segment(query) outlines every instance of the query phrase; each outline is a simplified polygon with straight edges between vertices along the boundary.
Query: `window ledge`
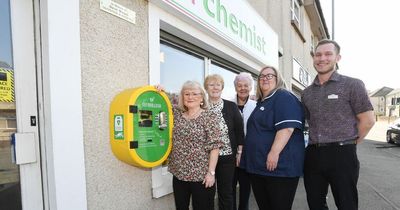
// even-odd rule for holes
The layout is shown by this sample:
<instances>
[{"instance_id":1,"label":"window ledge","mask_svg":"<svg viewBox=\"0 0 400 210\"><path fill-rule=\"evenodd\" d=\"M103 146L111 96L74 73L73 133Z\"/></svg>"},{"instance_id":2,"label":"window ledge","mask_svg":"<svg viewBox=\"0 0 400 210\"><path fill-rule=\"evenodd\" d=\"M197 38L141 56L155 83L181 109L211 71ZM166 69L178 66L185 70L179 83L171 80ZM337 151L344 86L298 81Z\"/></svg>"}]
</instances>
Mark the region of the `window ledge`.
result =
<instances>
[{"instance_id":1,"label":"window ledge","mask_svg":"<svg viewBox=\"0 0 400 210\"><path fill-rule=\"evenodd\" d=\"M291 24L294 28L297 33L303 42L304 44L306 41L302 33L299 28L299 23L297 21L293 20L291 20Z\"/></svg>"}]
</instances>

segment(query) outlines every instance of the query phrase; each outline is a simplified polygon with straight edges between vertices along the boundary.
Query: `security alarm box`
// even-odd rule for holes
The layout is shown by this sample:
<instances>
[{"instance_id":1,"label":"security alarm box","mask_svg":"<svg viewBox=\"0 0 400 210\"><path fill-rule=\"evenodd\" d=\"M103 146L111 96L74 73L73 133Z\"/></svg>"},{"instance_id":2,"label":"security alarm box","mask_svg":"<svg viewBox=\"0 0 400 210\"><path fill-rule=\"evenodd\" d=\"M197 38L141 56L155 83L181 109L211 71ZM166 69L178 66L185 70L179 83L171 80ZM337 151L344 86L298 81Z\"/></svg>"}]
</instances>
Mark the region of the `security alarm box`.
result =
<instances>
[{"instance_id":1,"label":"security alarm box","mask_svg":"<svg viewBox=\"0 0 400 210\"><path fill-rule=\"evenodd\" d=\"M131 165L149 168L157 166L163 163L170 153L172 145L172 137L173 117L171 104L167 95L163 92L157 91L152 85L132 89L128 89L118 94L111 103L110 112L110 141L113 154L122 161Z\"/></svg>"}]
</instances>

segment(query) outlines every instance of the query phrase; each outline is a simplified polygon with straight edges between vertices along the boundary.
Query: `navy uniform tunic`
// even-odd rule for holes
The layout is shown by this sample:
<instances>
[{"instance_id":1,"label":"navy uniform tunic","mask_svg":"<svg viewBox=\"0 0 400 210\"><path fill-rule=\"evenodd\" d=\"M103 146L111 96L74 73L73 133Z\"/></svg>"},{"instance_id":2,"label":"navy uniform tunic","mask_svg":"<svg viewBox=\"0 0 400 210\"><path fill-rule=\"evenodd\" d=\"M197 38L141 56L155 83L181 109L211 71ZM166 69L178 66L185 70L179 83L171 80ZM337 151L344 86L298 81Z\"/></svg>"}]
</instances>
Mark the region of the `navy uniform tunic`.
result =
<instances>
[{"instance_id":1,"label":"navy uniform tunic","mask_svg":"<svg viewBox=\"0 0 400 210\"><path fill-rule=\"evenodd\" d=\"M264 101L259 102L253 112L250 116L247 123L247 133L241 163L241 168L245 168L248 173L265 176L288 177L297 177L303 175L304 154L305 148L303 131L304 121L304 115L302 106L299 100L293 94L286 90L282 89L278 89L262 100ZM273 171L268 171L266 167L267 156L273 144L277 131L286 128L295 128L288 142L280 154L277 168Z\"/></svg>"}]
</instances>

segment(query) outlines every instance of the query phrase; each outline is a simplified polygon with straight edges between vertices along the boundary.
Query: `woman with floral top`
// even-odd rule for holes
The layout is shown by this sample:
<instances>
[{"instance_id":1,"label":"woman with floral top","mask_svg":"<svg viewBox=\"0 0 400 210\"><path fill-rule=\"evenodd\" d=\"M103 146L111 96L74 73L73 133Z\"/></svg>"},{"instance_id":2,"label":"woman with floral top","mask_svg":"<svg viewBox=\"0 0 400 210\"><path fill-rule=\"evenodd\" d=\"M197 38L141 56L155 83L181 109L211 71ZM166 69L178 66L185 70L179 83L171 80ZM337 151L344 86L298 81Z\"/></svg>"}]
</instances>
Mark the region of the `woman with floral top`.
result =
<instances>
[{"instance_id":1,"label":"woman with floral top","mask_svg":"<svg viewBox=\"0 0 400 210\"><path fill-rule=\"evenodd\" d=\"M218 163L216 167L216 177L218 197L218 202L219 210L233 210L233 200L232 185L235 171L236 161L236 156L237 152L241 152L244 137L243 120L237 105L233 102L222 99L221 94L224 87L224 82L222 77L217 74L213 74L206 77L204 84L204 86L208 94L210 103L210 110L214 112L219 119L219 126L222 132L222 137L223 145L219 152Z\"/></svg>"},{"instance_id":2,"label":"woman with floral top","mask_svg":"<svg viewBox=\"0 0 400 210\"><path fill-rule=\"evenodd\" d=\"M171 153L169 157L169 165L168 169L173 175L173 187L176 209L179 210L188 210L191 196L193 210L214 210L215 182L215 170L218 159L219 149L222 145L221 138L221 133L218 127L217 117L208 110L208 104L205 92L199 83L194 81L188 81L184 83L180 92L178 104L173 110L174 120L172 143L173 144Z\"/></svg>"}]
</instances>

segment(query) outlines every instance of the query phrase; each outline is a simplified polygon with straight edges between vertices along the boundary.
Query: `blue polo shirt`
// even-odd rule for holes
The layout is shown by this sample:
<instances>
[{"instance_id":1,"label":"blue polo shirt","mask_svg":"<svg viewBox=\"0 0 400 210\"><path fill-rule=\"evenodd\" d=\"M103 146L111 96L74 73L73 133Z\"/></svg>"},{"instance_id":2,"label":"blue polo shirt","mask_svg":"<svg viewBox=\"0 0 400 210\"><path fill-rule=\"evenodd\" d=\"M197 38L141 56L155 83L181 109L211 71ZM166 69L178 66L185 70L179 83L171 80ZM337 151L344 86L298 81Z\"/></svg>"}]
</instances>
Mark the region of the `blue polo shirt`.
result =
<instances>
[{"instance_id":1,"label":"blue polo shirt","mask_svg":"<svg viewBox=\"0 0 400 210\"><path fill-rule=\"evenodd\" d=\"M248 173L265 176L288 177L297 177L303 174L304 155L305 149L303 130L304 122L304 114L302 106L299 100L291 93L284 89L278 89L265 98L262 102L259 102L249 118L247 124L247 133L242 156L240 167L245 168ZM266 167L266 160L275 138L277 131L286 128L295 128L288 142L280 154L277 168L273 171L268 171Z\"/></svg>"}]
</instances>

